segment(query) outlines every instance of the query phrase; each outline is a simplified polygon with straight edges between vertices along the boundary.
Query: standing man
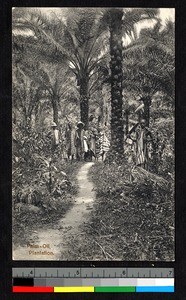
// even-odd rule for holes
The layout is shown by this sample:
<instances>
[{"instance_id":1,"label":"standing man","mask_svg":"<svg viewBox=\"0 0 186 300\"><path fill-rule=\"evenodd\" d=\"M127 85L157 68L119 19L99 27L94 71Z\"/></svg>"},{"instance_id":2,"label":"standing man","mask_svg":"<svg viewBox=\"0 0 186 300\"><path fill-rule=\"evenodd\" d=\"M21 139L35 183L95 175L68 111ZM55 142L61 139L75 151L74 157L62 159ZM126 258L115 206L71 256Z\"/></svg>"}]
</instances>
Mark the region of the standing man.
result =
<instances>
[{"instance_id":1,"label":"standing man","mask_svg":"<svg viewBox=\"0 0 186 300\"><path fill-rule=\"evenodd\" d=\"M75 157L76 152L75 145L76 131L72 123L68 122L68 124L66 126L65 133L66 145L67 155L68 159L69 159L73 160Z\"/></svg>"},{"instance_id":2,"label":"standing man","mask_svg":"<svg viewBox=\"0 0 186 300\"><path fill-rule=\"evenodd\" d=\"M76 148L76 155L78 161L79 159L79 161L83 159L84 147L84 123L80 121L80 122L77 123L76 136L76 140L75 144Z\"/></svg>"},{"instance_id":3,"label":"standing man","mask_svg":"<svg viewBox=\"0 0 186 300\"><path fill-rule=\"evenodd\" d=\"M145 127L145 121L143 118L140 122L133 126L133 128L129 131L128 138L130 138L135 144L135 149L136 165L141 167L147 170L149 169L149 160L150 156L149 149L149 144L153 139L152 140L152 135L148 127Z\"/></svg>"},{"instance_id":4,"label":"standing man","mask_svg":"<svg viewBox=\"0 0 186 300\"><path fill-rule=\"evenodd\" d=\"M54 151L59 144L59 130L57 128L57 124L54 122L52 122L51 126L53 131L52 134L52 148Z\"/></svg>"}]
</instances>

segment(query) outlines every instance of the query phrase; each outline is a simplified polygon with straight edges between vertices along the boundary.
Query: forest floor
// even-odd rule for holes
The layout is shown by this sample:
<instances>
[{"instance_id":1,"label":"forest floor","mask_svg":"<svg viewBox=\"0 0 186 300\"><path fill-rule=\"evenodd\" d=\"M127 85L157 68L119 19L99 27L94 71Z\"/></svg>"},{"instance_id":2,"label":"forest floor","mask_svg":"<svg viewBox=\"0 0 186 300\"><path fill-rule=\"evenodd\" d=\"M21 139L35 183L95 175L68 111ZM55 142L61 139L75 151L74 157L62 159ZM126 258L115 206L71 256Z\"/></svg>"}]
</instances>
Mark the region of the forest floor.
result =
<instances>
[{"instance_id":1,"label":"forest floor","mask_svg":"<svg viewBox=\"0 0 186 300\"><path fill-rule=\"evenodd\" d=\"M86 224L81 225L84 233L84 241L80 244L77 236L73 240L69 240L69 244L73 244L72 248L74 260L114 260L137 261L141 260L156 261L162 260L165 261L174 261L174 197L170 188L166 193L156 186L155 188L147 178L144 182L140 177L136 183L131 183L130 180L129 166L124 164L120 166L114 163L109 165L100 162L95 164L90 168L89 177L93 182L96 195L91 216Z\"/></svg>"},{"instance_id":2,"label":"forest floor","mask_svg":"<svg viewBox=\"0 0 186 300\"><path fill-rule=\"evenodd\" d=\"M155 186L147 179L143 180L139 178L136 183L131 183L129 167L127 164L118 165L113 163L109 165L99 162L89 162L87 163L75 163L71 165L71 174L73 171L73 180L77 186L77 193L66 195L62 201L60 207L60 202L57 210L50 212L44 216L45 220L38 223L37 219L31 218L35 223L32 227L28 226L23 237L17 235L18 241L14 242L14 252L13 256L15 260L104 260L124 260L128 261L143 260L155 261L159 260L174 261L174 198L171 189L165 191Z\"/></svg>"},{"instance_id":3,"label":"forest floor","mask_svg":"<svg viewBox=\"0 0 186 300\"><path fill-rule=\"evenodd\" d=\"M84 232L80 229L80 225L85 224L89 218L90 210L92 210L93 205L93 201L95 198L92 182L89 180L87 175L89 170L93 163L89 162L82 165L77 174L77 178L78 192L74 198L75 199L71 199L72 205L64 212L62 216L58 220L59 214L48 223L38 227L38 224L32 227L32 230L27 231L24 236L28 234L26 245L25 242L21 244L16 243L13 253L13 259L18 260L73 260L73 255L71 252L73 245L73 240L78 239L78 244L83 243L84 239Z\"/></svg>"}]
</instances>

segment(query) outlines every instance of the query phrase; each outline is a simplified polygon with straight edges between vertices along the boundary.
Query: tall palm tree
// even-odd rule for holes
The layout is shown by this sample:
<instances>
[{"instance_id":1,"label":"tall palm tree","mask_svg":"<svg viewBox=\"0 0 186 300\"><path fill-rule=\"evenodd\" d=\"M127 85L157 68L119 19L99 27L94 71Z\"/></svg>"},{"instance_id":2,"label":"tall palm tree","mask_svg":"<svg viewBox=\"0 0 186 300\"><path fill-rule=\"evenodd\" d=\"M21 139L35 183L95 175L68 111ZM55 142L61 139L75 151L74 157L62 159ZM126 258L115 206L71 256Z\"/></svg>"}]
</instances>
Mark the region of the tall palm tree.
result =
<instances>
[{"instance_id":1,"label":"tall palm tree","mask_svg":"<svg viewBox=\"0 0 186 300\"><path fill-rule=\"evenodd\" d=\"M122 72L122 25L123 9L111 9L110 12L110 22L109 26L110 34L110 53L111 59L110 63L111 75L111 148L114 152L119 154L120 156L123 155L123 142L124 136L123 127L122 104L123 104L122 95L122 79L123 81Z\"/></svg>"},{"instance_id":2,"label":"tall palm tree","mask_svg":"<svg viewBox=\"0 0 186 300\"><path fill-rule=\"evenodd\" d=\"M123 60L122 51L123 37L128 36L133 40L137 35L135 26L138 22L149 19L155 19L158 14L158 9L131 9L113 8L105 10L103 16L102 21L108 25L110 34L110 60L111 80L110 78L111 86L111 150L114 154L113 157L123 157L124 148L123 144L124 140L123 121L123 116L122 112L123 108L123 100L122 98L123 84L125 84L125 80L123 80L123 65L126 62Z\"/></svg>"},{"instance_id":3,"label":"tall palm tree","mask_svg":"<svg viewBox=\"0 0 186 300\"><path fill-rule=\"evenodd\" d=\"M103 60L105 55L104 50L104 40L101 34L104 30L104 25L100 23L98 14L96 14L94 9L84 9L76 8L76 11L69 9L65 19L56 15L52 19L37 11L31 10L22 17L15 19L13 24L15 28L20 28L29 29L33 32L35 37L41 44L41 50L50 53L51 57L55 57L60 62L66 62L70 70L72 71L76 78L79 89L80 97L80 103L81 121L85 124L85 128L88 128L88 121L90 90L90 78L96 70L97 65Z\"/></svg>"}]
</instances>

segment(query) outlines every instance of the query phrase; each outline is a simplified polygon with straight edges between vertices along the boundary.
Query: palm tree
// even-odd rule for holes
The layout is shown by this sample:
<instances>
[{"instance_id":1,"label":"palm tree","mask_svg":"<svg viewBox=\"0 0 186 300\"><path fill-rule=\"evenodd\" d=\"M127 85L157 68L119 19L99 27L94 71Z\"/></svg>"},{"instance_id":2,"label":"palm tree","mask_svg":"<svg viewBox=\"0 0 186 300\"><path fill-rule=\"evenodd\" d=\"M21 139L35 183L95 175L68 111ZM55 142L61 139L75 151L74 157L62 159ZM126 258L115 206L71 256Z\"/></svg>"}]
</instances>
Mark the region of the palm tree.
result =
<instances>
[{"instance_id":1,"label":"palm tree","mask_svg":"<svg viewBox=\"0 0 186 300\"><path fill-rule=\"evenodd\" d=\"M111 80L110 78L111 86L111 152L114 152L113 158L117 156L121 157L123 156L124 148L123 144L124 140L123 121L123 116L122 112L123 108L123 98L122 100L123 82L126 83L123 80L123 69L122 65L126 62L123 60L122 51L123 37L128 36L133 40L136 36L136 32L135 25L139 22L148 19L155 19L158 13L158 9L125 9L113 8L105 10L103 16L102 21L108 25L110 34L110 60Z\"/></svg>"},{"instance_id":2,"label":"palm tree","mask_svg":"<svg viewBox=\"0 0 186 300\"><path fill-rule=\"evenodd\" d=\"M22 62L23 62L23 55L22 50L13 40L12 67L12 84L13 112L15 124L18 119L22 119L23 123L23 127L31 126L31 120L34 109L36 106L42 92L42 90L38 83L36 83L33 79L29 77L28 72L24 70Z\"/></svg>"},{"instance_id":3,"label":"palm tree","mask_svg":"<svg viewBox=\"0 0 186 300\"><path fill-rule=\"evenodd\" d=\"M26 73L18 67L13 66L13 82L12 86L13 94L12 92L13 104L13 116L14 116L13 120L15 124L19 119L23 121L22 125L25 129L28 125L30 128L31 124L31 120L34 109L35 108L40 96L41 92L39 85L38 85L32 80L29 77Z\"/></svg>"},{"instance_id":4,"label":"palm tree","mask_svg":"<svg viewBox=\"0 0 186 300\"><path fill-rule=\"evenodd\" d=\"M111 150L118 154L122 156L123 154L123 142L124 136L123 127L122 106L123 102L122 97L122 79L123 81L122 72L122 25L123 9L111 9L110 12L110 22L109 26L110 34L110 53L111 59L110 63L111 75Z\"/></svg>"},{"instance_id":5,"label":"palm tree","mask_svg":"<svg viewBox=\"0 0 186 300\"><path fill-rule=\"evenodd\" d=\"M143 112L142 116L146 121L146 126L149 127L150 117L150 108L152 101L152 97L158 92L163 92L172 101L174 101L174 79L175 75L174 56L174 25L172 22L168 22L162 31L160 22L158 22L152 29L145 29L141 31L140 35L132 44L125 48L123 55L126 63L124 70L126 89L132 90L133 92L138 93L141 103L140 107L143 108Z\"/></svg>"},{"instance_id":6,"label":"palm tree","mask_svg":"<svg viewBox=\"0 0 186 300\"><path fill-rule=\"evenodd\" d=\"M75 83L73 79L69 74L69 70L64 68L65 67L61 64L48 64L34 63L34 67L32 68L27 68L27 71L32 79L39 84L42 89L43 93L43 96L47 98L51 103L52 108L53 112L53 120L57 125L59 122L59 110L62 110L62 101L64 104L64 98L66 98L69 94L73 92ZM35 76L36 72L37 69L37 77Z\"/></svg>"},{"instance_id":7,"label":"palm tree","mask_svg":"<svg viewBox=\"0 0 186 300\"><path fill-rule=\"evenodd\" d=\"M34 40L33 37L28 37L17 35L13 39L13 53L14 59L13 68L16 65L20 72L26 76L39 87L40 95L41 100L44 97L50 100L53 111L53 121L58 125L58 117L59 109L61 109L61 99L65 97L68 94L73 92L75 83L72 77L67 66L62 63L58 63L54 60L51 61L49 57L42 54L35 50L38 45L37 41ZM30 105L32 105L32 110L36 103L33 100ZM15 85L16 90L20 88L15 83ZM27 100L24 98L23 102Z\"/></svg>"},{"instance_id":8,"label":"palm tree","mask_svg":"<svg viewBox=\"0 0 186 300\"><path fill-rule=\"evenodd\" d=\"M96 14L94 9L83 9L77 8L75 14L73 10L68 8L68 15L65 20L57 15L52 19L47 18L44 14L31 10L23 17L15 20L14 27L17 28L31 29L35 37L40 43L42 50L51 54L49 56L57 58L58 62L66 62L69 68L76 78L79 89L80 97L80 103L81 121L85 124L85 128L88 128L88 117L89 109L90 87L89 85L91 76L93 76L97 66L105 57L103 39L101 35L104 30L104 26L99 23L99 16Z\"/></svg>"}]
</instances>

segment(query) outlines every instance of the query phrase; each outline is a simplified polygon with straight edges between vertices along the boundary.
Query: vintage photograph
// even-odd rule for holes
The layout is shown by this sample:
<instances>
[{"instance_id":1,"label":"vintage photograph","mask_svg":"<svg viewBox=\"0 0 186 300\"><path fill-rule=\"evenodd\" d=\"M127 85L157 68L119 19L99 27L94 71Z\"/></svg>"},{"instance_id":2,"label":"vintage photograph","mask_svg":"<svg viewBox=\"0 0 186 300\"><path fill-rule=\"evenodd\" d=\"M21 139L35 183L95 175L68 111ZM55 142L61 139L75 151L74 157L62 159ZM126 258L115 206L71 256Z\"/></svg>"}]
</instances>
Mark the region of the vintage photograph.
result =
<instances>
[{"instance_id":1,"label":"vintage photograph","mask_svg":"<svg viewBox=\"0 0 186 300\"><path fill-rule=\"evenodd\" d=\"M175 261L175 156L174 152L175 140L175 8L61 7L13 7L12 12L12 245L12 260L99 261Z\"/></svg>"}]
</instances>

